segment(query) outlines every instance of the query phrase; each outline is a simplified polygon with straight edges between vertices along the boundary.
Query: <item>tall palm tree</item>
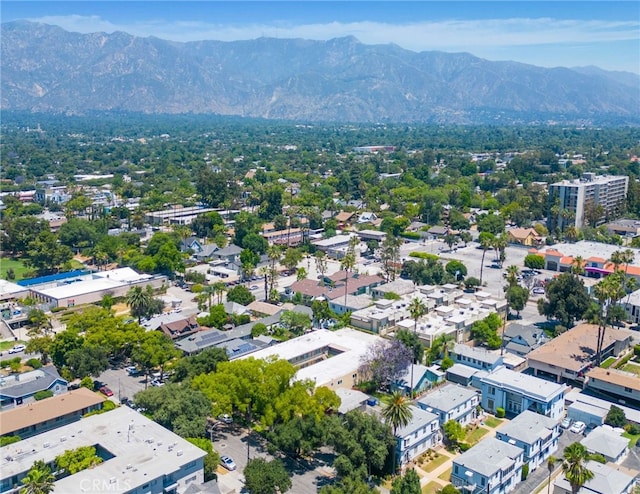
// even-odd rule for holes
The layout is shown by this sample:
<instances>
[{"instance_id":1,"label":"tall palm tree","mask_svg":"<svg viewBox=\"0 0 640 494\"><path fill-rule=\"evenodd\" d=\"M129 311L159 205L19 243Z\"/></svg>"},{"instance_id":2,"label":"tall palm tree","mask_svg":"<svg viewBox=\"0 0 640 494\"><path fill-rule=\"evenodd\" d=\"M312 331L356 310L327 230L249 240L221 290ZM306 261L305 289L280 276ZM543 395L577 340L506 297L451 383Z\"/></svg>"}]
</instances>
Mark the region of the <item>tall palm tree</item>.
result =
<instances>
[{"instance_id":1,"label":"tall palm tree","mask_svg":"<svg viewBox=\"0 0 640 494\"><path fill-rule=\"evenodd\" d=\"M572 494L577 494L581 487L595 476L585 465L589 455L586 447L579 443L575 442L565 448L563 455L562 469L567 480L570 483Z\"/></svg>"},{"instance_id":2,"label":"tall palm tree","mask_svg":"<svg viewBox=\"0 0 640 494\"><path fill-rule=\"evenodd\" d=\"M600 314L598 328L598 332L596 354L596 365L599 366L601 362L601 356L607 324L613 306L626 294L624 283L624 273L617 271L599 281L594 287L594 294L600 306Z\"/></svg>"},{"instance_id":3,"label":"tall palm tree","mask_svg":"<svg viewBox=\"0 0 640 494\"><path fill-rule=\"evenodd\" d=\"M359 242L358 238L355 236L350 239L346 254L342 259L340 264L341 269L345 271L345 311L347 302L348 288L349 273L354 269L356 262L356 258L355 247Z\"/></svg>"},{"instance_id":4,"label":"tall palm tree","mask_svg":"<svg viewBox=\"0 0 640 494\"><path fill-rule=\"evenodd\" d=\"M573 260L571 264L571 271L576 277L580 275L583 275L585 271L584 267L585 263L584 258L581 256L576 256Z\"/></svg>"},{"instance_id":5,"label":"tall palm tree","mask_svg":"<svg viewBox=\"0 0 640 494\"><path fill-rule=\"evenodd\" d=\"M47 494L54 491L54 487L55 477L52 475L51 470L42 460L38 460L33 465L26 475L21 481L24 485L20 490L20 494Z\"/></svg>"},{"instance_id":6,"label":"tall palm tree","mask_svg":"<svg viewBox=\"0 0 640 494\"><path fill-rule=\"evenodd\" d=\"M147 290L144 290L141 286L137 286L130 289L127 293L127 303L133 316L138 318L138 323L140 323L142 316L148 312L151 303L152 297L151 293Z\"/></svg>"},{"instance_id":7,"label":"tall palm tree","mask_svg":"<svg viewBox=\"0 0 640 494\"><path fill-rule=\"evenodd\" d=\"M227 288L225 283L221 281L217 281L219 282L214 282L211 286L211 287L213 291L216 295L218 300L218 304L221 304L223 295Z\"/></svg>"},{"instance_id":8,"label":"tall palm tree","mask_svg":"<svg viewBox=\"0 0 640 494\"><path fill-rule=\"evenodd\" d=\"M275 288L275 280L277 275L277 271L276 264L280 261L281 257L281 250L279 246L275 245L272 245L267 248L267 253L270 263L270 268L269 272L270 276L269 289L270 294Z\"/></svg>"},{"instance_id":9,"label":"tall palm tree","mask_svg":"<svg viewBox=\"0 0 640 494\"><path fill-rule=\"evenodd\" d=\"M479 238L481 247L483 251L481 262L480 273L480 286L482 286L483 274L484 262L487 251L491 248L494 236L489 235L485 235L481 234Z\"/></svg>"},{"instance_id":10,"label":"tall palm tree","mask_svg":"<svg viewBox=\"0 0 640 494\"><path fill-rule=\"evenodd\" d=\"M413 415L410 407L411 405L409 398L399 391L394 391L385 404L382 410L382 416L387 424L391 425L395 437L398 429L406 426L411 422ZM393 460L393 464L395 467L396 459L396 447L394 447Z\"/></svg>"},{"instance_id":11,"label":"tall palm tree","mask_svg":"<svg viewBox=\"0 0 640 494\"><path fill-rule=\"evenodd\" d=\"M427 308L423 301L415 296L411 301L408 307L408 310L411 316L414 321L414 334L417 334L417 322L419 318L427 312ZM419 362L413 361L411 367L411 380L410 385L412 398L413 396L413 392L414 364Z\"/></svg>"},{"instance_id":12,"label":"tall palm tree","mask_svg":"<svg viewBox=\"0 0 640 494\"><path fill-rule=\"evenodd\" d=\"M321 278L320 284L324 282L324 277L327 270L327 262L325 253L319 250L315 254L314 258L315 262L316 269L319 274Z\"/></svg>"},{"instance_id":13,"label":"tall palm tree","mask_svg":"<svg viewBox=\"0 0 640 494\"><path fill-rule=\"evenodd\" d=\"M558 460L555 456L552 455L547 458L548 478L548 485L547 494L550 494L551 482L551 475L555 469L555 464L556 464Z\"/></svg>"}]
</instances>

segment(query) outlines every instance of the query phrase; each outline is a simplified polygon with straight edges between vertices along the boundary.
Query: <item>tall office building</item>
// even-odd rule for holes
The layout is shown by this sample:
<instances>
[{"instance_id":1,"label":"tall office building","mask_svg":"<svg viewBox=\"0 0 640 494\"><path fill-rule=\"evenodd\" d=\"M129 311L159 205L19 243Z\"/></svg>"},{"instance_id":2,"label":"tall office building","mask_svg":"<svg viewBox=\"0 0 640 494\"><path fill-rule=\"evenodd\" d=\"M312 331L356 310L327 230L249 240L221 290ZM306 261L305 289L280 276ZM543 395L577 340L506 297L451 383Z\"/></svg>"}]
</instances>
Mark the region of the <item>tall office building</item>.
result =
<instances>
[{"instance_id":1,"label":"tall office building","mask_svg":"<svg viewBox=\"0 0 640 494\"><path fill-rule=\"evenodd\" d=\"M621 207L626 199L628 188L629 176L597 176L593 173L584 173L580 179L566 180L549 185L549 197L552 208L558 200L559 209L558 214L549 213L548 220L550 232L558 227L562 229L568 226L583 227L585 223L585 208L590 204L601 205L604 210L599 222L604 222L606 218L615 213L617 209Z\"/></svg>"}]
</instances>

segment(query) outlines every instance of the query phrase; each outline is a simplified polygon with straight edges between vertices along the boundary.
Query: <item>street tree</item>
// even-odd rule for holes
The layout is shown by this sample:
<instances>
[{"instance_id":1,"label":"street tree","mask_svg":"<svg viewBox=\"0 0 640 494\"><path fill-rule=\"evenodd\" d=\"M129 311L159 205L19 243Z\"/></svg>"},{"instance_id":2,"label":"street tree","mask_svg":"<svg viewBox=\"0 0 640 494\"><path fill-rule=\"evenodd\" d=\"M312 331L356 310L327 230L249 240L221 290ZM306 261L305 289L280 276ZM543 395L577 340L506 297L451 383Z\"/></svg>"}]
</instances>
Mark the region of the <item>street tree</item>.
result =
<instances>
[{"instance_id":1,"label":"street tree","mask_svg":"<svg viewBox=\"0 0 640 494\"><path fill-rule=\"evenodd\" d=\"M380 252L380 258L382 266L382 272L386 282L394 281L399 271L400 257L400 247L402 244L402 239L391 235L387 235L381 245Z\"/></svg>"},{"instance_id":2,"label":"street tree","mask_svg":"<svg viewBox=\"0 0 640 494\"><path fill-rule=\"evenodd\" d=\"M481 247L483 252L481 260L480 273L480 285L482 285L484 264L486 253L491 247L495 238L494 234L487 232L482 232L479 236L480 247Z\"/></svg>"},{"instance_id":3,"label":"street tree","mask_svg":"<svg viewBox=\"0 0 640 494\"><path fill-rule=\"evenodd\" d=\"M509 308L515 310L519 318L520 313L524 308L529 298L529 290L526 288L516 284L508 287L505 293L505 295Z\"/></svg>"},{"instance_id":4,"label":"street tree","mask_svg":"<svg viewBox=\"0 0 640 494\"><path fill-rule=\"evenodd\" d=\"M413 468L409 468L403 476L394 479L391 490L391 494L421 494L422 491L420 483L420 478Z\"/></svg>"},{"instance_id":5,"label":"street tree","mask_svg":"<svg viewBox=\"0 0 640 494\"><path fill-rule=\"evenodd\" d=\"M260 457L249 460L244 470L245 483L245 487L250 494L267 494L286 493L291 487L292 483L289 475L281 461L277 459L268 461L263 458Z\"/></svg>"},{"instance_id":6,"label":"street tree","mask_svg":"<svg viewBox=\"0 0 640 494\"><path fill-rule=\"evenodd\" d=\"M541 315L559 320L564 327L569 328L573 327L575 321L583 318L590 306L591 300L589 295L582 281L569 272L562 273L556 278L548 282L545 289L546 293L546 299L542 298L538 300L538 310Z\"/></svg>"},{"instance_id":7,"label":"street tree","mask_svg":"<svg viewBox=\"0 0 640 494\"><path fill-rule=\"evenodd\" d=\"M136 406L144 408L151 419L182 437L201 437L205 431L207 418L211 413L211 402L204 393L185 385L168 383L163 386L151 387L137 393L134 397L134 402Z\"/></svg>"},{"instance_id":8,"label":"street tree","mask_svg":"<svg viewBox=\"0 0 640 494\"><path fill-rule=\"evenodd\" d=\"M248 305L255 300L255 297L248 288L242 285L237 285L227 291L227 301L231 302L235 302L239 304L244 306Z\"/></svg>"},{"instance_id":9,"label":"street tree","mask_svg":"<svg viewBox=\"0 0 640 494\"><path fill-rule=\"evenodd\" d=\"M134 346L131 352L131 358L136 363L144 370L147 377L152 369L159 367L164 374L164 366L171 360L179 356L180 352L175 347L171 339L163 333L159 331L152 331L150 332L145 332L138 344Z\"/></svg>"}]
</instances>

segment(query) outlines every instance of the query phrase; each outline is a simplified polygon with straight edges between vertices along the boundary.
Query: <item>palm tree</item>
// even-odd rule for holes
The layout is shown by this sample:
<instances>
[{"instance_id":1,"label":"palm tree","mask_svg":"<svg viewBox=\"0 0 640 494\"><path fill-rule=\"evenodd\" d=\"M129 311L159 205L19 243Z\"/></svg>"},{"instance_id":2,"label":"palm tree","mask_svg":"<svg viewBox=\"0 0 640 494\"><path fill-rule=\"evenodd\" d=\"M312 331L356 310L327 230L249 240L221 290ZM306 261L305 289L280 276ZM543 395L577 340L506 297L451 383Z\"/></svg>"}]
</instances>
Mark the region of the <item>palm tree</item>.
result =
<instances>
[{"instance_id":1,"label":"palm tree","mask_svg":"<svg viewBox=\"0 0 640 494\"><path fill-rule=\"evenodd\" d=\"M269 294L275 289L275 279L277 275L277 271L276 264L280 261L281 257L281 250L279 246L275 245L272 245L267 248L267 253L270 263L270 279Z\"/></svg>"},{"instance_id":2,"label":"palm tree","mask_svg":"<svg viewBox=\"0 0 640 494\"><path fill-rule=\"evenodd\" d=\"M138 323L140 323L142 316L148 312L152 299L152 295L149 290L144 290L141 286L137 286L130 289L127 293L127 305L130 307L130 311L133 316L138 318Z\"/></svg>"},{"instance_id":3,"label":"palm tree","mask_svg":"<svg viewBox=\"0 0 640 494\"><path fill-rule=\"evenodd\" d=\"M573 260L571 264L571 271L576 277L580 275L583 275L585 271L584 268L585 262L583 257L581 256L576 256Z\"/></svg>"},{"instance_id":4,"label":"palm tree","mask_svg":"<svg viewBox=\"0 0 640 494\"><path fill-rule=\"evenodd\" d=\"M225 283L221 281L217 281L219 282L214 282L211 286L211 287L213 291L216 295L218 299L218 304L221 304L223 295L227 288Z\"/></svg>"},{"instance_id":5,"label":"palm tree","mask_svg":"<svg viewBox=\"0 0 640 494\"><path fill-rule=\"evenodd\" d=\"M493 246L496 251L498 263L502 267L505 257L505 253L508 242L506 236L500 235L495 238L493 242Z\"/></svg>"},{"instance_id":6,"label":"palm tree","mask_svg":"<svg viewBox=\"0 0 640 494\"><path fill-rule=\"evenodd\" d=\"M598 327L598 331L596 355L596 365L599 366L601 362L601 356L607 324L613 305L625 295L624 275L621 271L617 271L599 281L594 287L594 294L600 306L600 314Z\"/></svg>"},{"instance_id":7,"label":"palm tree","mask_svg":"<svg viewBox=\"0 0 640 494\"><path fill-rule=\"evenodd\" d=\"M493 236L489 235L482 235L481 233L480 240L480 245L483 251L481 262L480 277L480 286L482 286L483 274L484 262L486 253L491 247L493 239Z\"/></svg>"},{"instance_id":8,"label":"palm tree","mask_svg":"<svg viewBox=\"0 0 640 494\"><path fill-rule=\"evenodd\" d=\"M348 285L349 273L354 269L356 262L356 258L355 247L359 242L358 238L355 236L350 239L346 254L341 261L341 269L345 271L345 311L347 306Z\"/></svg>"},{"instance_id":9,"label":"palm tree","mask_svg":"<svg viewBox=\"0 0 640 494\"><path fill-rule=\"evenodd\" d=\"M52 475L51 470L42 460L38 460L33 465L26 475L21 481L24 485L20 490L20 494L47 494L54 491L54 487L55 477Z\"/></svg>"},{"instance_id":10,"label":"palm tree","mask_svg":"<svg viewBox=\"0 0 640 494\"><path fill-rule=\"evenodd\" d=\"M509 286L513 286L517 284L517 279L520 273L519 272L519 268L515 265L511 265L506 268L506 272L507 276L506 278L509 285Z\"/></svg>"},{"instance_id":11,"label":"palm tree","mask_svg":"<svg viewBox=\"0 0 640 494\"><path fill-rule=\"evenodd\" d=\"M427 312L427 308L423 301L415 296L411 301L408 307L408 310L411 316L414 321L414 334L418 333L417 332L417 322L419 318ZM410 385L412 398L413 396L413 380L414 364L418 362L412 362L411 369L411 378Z\"/></svg>"},{"instance_id":12,"label":"palm tree","mask_svg":"<svg viewBox=\"0 0 640 494\"><path fill-rule=\"evenodd\" d=\"M592 479L595 475L586 467L585 462L587 461L589 454L585 446L576 442L565 448L563 455L562 469L567 480L570 483L572 494L577 494L583 485Z\"/></svg>"},{"instance_id":13,"label":"palm tree","mask_svg":"<svg viewBox=\"0 0 640 494\"><path fill-rule=\"evenodd\" d=\"M548 487L547 494L550 494L551 482L551 475L555 469L555 465L558 460L555 456L552 455L547 458L548 478Z\"/></svg>"},{"instance_id":14,"label":"palm tree","mask_svg":"<svg viewBox=\"0 0 640 494\"><path fill-rule=\"evenodd\" d=\"M399 391L394 391L385 404L382 410L382 416L387 424L391 425L395 437L398 429L406 426L411 422L413 415L411 408L411 402L404 394ZM393 464L395 467L396 459L396 447L394 447L393 460Z\"/></svg>"}]
</instances>

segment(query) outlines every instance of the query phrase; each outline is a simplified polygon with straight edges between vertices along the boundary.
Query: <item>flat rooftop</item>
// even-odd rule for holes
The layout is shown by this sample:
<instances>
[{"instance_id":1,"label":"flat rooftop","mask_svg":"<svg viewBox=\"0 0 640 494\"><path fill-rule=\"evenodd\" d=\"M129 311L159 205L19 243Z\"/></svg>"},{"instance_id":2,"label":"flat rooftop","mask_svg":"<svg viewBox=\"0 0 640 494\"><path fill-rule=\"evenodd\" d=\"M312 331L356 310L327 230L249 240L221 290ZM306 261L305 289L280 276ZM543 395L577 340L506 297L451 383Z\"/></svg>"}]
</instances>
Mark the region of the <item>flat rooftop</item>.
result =
<instances>
[{"instance_id":1,"label":"flat rooftop","mask_svg":"<svg viewBox=\"0 0 640 494\"><path fill-rule=\"evenodd\" d=\"M595 367L586 374L590 381L592 379L632 389L636 391L640 391L640 378L635 374L614 369L604 369L599 367Z\"/></svg>"},{"instance_id":2,"label":"flat rooftop","mask_svg":"<svg viewBox=\"0 0 640 494\"><path fill-rule=\"evenodd\" d=\"M514 459L523 454L523 450L518 447L499 440L494 437L490 437L481 441L454 460L454 464L460 465L462 469L458 476L463 477L465 474L464 470L468 469L481 475L488 477L492 476L497 472L510 466L514 463Z\"/></svg>"},{"instance_id":3,"label":"flat rooftop","mask_svg":"<svg viewBox=\"0 0 640 494\"><path fill-rule=\"evenodd\" d=\"M519 440L526 444L532 444L539 439L547 437L552 429L556 427L558 421L549 417L539 414L529 410L525 410L508 423L499 429L499 433L514 439Z\"/></svg>"},{"instance_id":4,"label":"flat rooftop","mask_svg":"<svg viewBox=\"0 0 640 494\"><path fill-rule=\"evenodd\" d=\"M261 359L275 357L289 361L308 353L320 350L326 347L330 347L339 351L339 353L312 365L299 369L296 375L297 379L311 379L319 386L330 383L334 380L357 370L360 366L360 359L367 351L369 347L379 341L384 341L381 337L369 334L349 328L344 328L336 331L331 331L322 329L313 331L307 334L261 350L250 355L252 358Z\"/></svg>"},{"instance_id":5,"label":"flat rooftop","mask_svg":"<svg viewBox=\"0 0 640 494\"><path fill-rule=\"evenodd\" d=\"M443 411L449 411L470 400L475 396L479 396L476 390L455 384L447 384L423 396L417 401L424 406L427 410L432 409Z\"/></svg>"},{"instance_id":6,"label":"flat rooftop","mask_svg":"<svg viewBox=\"0 0 640 494\"><path fill-rule=\"evenodd\" d=\"M561 393L566 389L566 385L559 384L544 380L534 376L524 374L510 370L505 367L500 367L482 378L482 382L490 383L503 388L515 391L519 393L545 401L549 400Z\"/></svg>"},{"instance_id":7,"label":"flat rooftop","mask_svg":"<svg viewBox=\"0 0 640 494\"><path fill-rule=\"evenodd\" d=\"M36 460L51 462L64 451L98 444L115 456L100 464L55 482L55 491L65 493L78 492L78 486L94 485L95 479L118 479L109 486L109 492L128 492L154 479L176 470L180 467L205 456L206 452L128 407L123 406L114 410L85 418L73 423L0 448L0 471L3 479L27 472Z\"/></svg>"}]
</instances>

